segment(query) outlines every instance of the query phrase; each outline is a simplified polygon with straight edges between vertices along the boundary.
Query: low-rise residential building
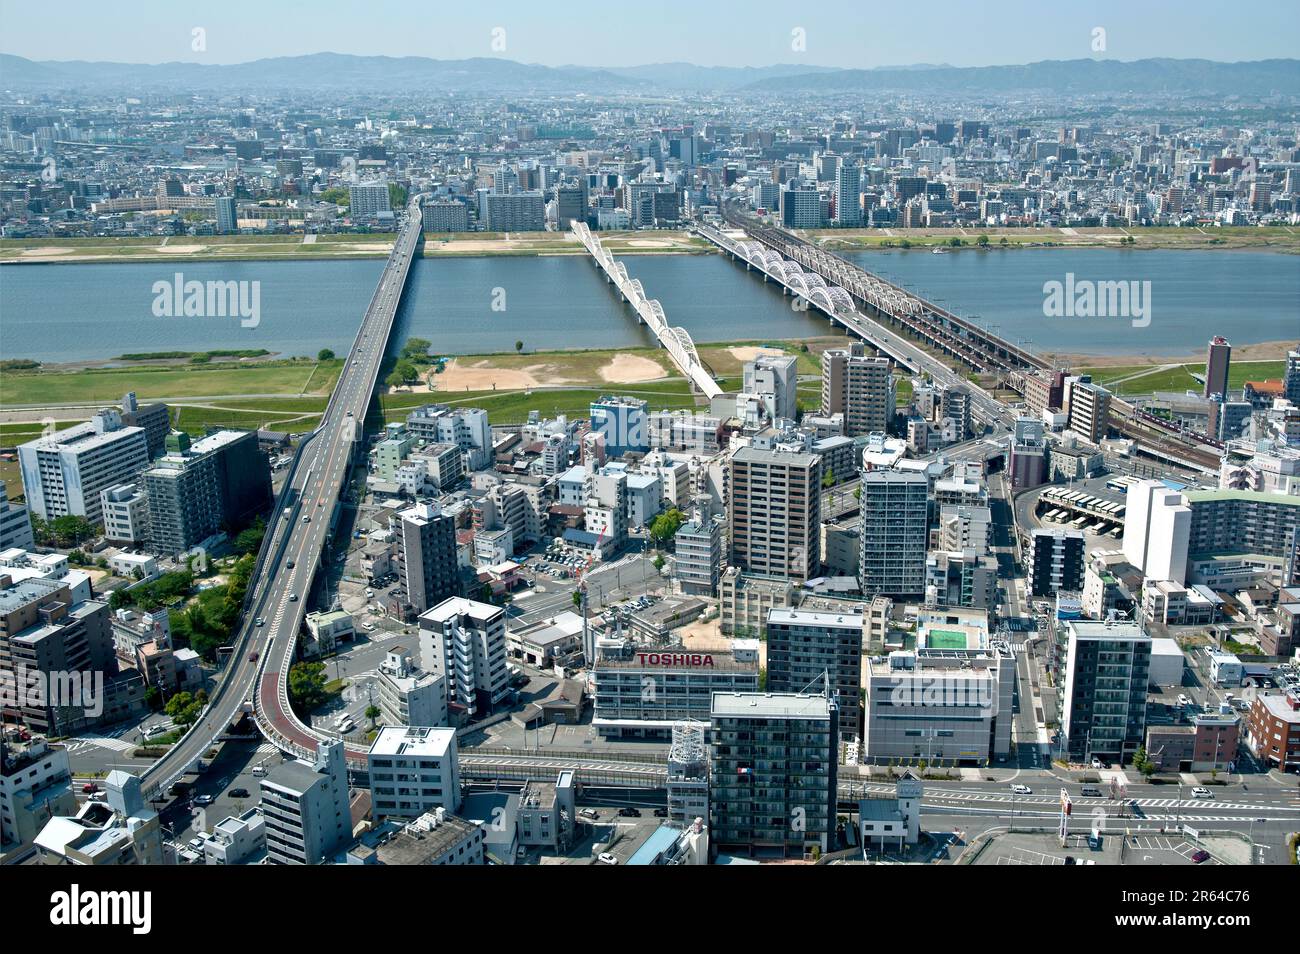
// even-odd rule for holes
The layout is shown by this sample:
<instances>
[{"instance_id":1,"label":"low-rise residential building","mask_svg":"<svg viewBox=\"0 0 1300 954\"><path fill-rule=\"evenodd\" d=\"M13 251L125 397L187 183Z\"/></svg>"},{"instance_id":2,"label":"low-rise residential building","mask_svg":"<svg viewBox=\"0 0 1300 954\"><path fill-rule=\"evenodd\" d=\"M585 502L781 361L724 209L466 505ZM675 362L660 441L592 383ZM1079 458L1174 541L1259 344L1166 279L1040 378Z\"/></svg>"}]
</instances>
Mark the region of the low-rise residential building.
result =
<instances>
[{"instance_id":1,"label":"low-rise residential building","mask_svg":"<svg viewBox=\"0 0 1300 954\"><path fill-rule=\"evenodd\" d=\"M456 736L455 729L408 726L385 726L380 729L367 755L373 813L376 818L415 818L438 809L453 813L459 808L461 798Z\"/></svg>"},{"instance_id":2,"label":"low-rise residential building","mask_svg":"<svg viewBox=\"0 0 1300 954\"><path fill-rule=\"evenodd\" d=\"M1258 692L1249 707L1246 722L1246 741L1254 756L1266 765L1288 771L1300 767L1300 694L1292 691L1287 693L1273 692Z\"/></svg>"}]
</instances>

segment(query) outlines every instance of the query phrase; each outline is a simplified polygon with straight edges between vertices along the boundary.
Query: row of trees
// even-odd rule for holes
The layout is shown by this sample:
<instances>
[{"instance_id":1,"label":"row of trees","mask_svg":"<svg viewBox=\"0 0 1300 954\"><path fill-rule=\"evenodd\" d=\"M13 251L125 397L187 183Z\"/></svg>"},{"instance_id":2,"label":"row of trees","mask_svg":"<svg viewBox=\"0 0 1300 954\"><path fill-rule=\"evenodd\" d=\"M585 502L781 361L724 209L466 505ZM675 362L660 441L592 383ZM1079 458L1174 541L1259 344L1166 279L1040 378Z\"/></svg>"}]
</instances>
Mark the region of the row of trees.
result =
<instances>
[{"instance_id":1,"label":"row of trees","mask_svg":"<svg viewBox=\"0 0 1300 954\"><path fill-rule=\"evenodd\" d=\"M196 693L180 692L174 695L168 700L164 709L167 715L171 716L176 725L183 728L187 728L198 721L208 700L208 696L205 690L200 690Z\"/></svg>"},{"instance_id":2,"label":"row of trees","mask_svg":"<svg viewBox=\"0 0 1300 954\"><path fill-rule=\"evenodd\" d=\"M33 514L31 518L35 539L39 545L57 548L70 548L91 539L95 536L95 528L82 516L67 515L48 520Z\"/></svg>"},{"instance_id":3,"label":"row of trees","mask_svg":"<svg viewBox=\"0 0 1300 954\"><path fill-rule=\"evenodd\" d=\"M384 381L390 387L398 387L413 384L420 380L422 367L427 366L432 362L429 353L431 342L425 339L412 337L405 344L392 370Z\"/></svg>"}]
</instances>

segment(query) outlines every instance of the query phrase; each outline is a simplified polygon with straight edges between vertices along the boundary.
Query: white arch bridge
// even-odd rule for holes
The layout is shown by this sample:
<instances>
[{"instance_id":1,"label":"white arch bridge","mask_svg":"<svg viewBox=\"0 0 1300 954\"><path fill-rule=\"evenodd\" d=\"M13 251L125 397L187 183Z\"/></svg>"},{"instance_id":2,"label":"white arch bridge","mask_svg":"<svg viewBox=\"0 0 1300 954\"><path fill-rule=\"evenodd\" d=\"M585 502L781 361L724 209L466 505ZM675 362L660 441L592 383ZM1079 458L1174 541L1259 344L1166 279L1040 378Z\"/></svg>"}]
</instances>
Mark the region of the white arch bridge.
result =
<instances>
[{"instance_id":1,"label":"white arch bridge","mask_svg":"<svg viewBox=\"0 0 1300 954\"><path fill-rule=\"evenodd\" d=\"M606 276L618 289L623 298L633 306L639 320L649 327L683 373L699 391L710 399L722 393L721 388L700 361L695 345L689 333L682 327L669 325L664 310L658 300L648 298L640 281L629 277L626 267L608 251L585 223L571 221L572 230Z\"/></svg>"}]
</instances>

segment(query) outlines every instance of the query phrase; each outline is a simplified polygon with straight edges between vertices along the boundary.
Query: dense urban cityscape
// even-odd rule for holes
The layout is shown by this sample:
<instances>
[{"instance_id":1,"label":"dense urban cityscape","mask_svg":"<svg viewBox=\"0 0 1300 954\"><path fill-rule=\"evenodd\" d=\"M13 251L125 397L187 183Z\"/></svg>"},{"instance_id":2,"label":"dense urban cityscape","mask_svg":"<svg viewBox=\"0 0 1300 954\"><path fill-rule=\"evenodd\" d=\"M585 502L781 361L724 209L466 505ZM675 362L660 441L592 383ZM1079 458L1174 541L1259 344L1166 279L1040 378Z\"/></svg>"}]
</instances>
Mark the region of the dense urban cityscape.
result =
<instances>
[{"instance_id":1,"label":"dense urban cityscape","mask_svg":"<svg viewBox=\"0 0 1300 954\"><path fill-rule=\"evenodd\" d=\"M458 60L327 53L198 61L218 35L196 25L151 63L51 56L15 27L0 65L0 862L25 868L134 865L787 866L1111 865L1135 891L1154 886L1153 865L1199 871L1201 888L1243 887L1211 871L1296 865L1300 808L1300 60L1109 57L1105 27L1084 32L1076 57L1011 66L820 67L804 27L772 27L791 52L780 67L659 65L642 49L612 67L525 64L512 56L506 15ZM558 59L613 62L612 46Z\"/></svg>"}]
</instances>

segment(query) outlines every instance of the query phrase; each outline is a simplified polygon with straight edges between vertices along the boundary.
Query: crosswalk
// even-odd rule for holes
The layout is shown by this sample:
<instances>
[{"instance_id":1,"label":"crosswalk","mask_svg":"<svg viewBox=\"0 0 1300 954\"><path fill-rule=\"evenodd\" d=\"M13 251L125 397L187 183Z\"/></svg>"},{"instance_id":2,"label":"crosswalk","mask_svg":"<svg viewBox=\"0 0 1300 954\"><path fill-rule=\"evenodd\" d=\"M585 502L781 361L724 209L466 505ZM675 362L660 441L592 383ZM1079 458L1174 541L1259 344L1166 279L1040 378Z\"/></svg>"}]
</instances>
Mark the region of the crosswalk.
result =
<instances>
[{"instance_id":1,"label":"crosswalk","mask_svg":"<svg viewBox=\"0 0 1300 954\"><path fill-rule=\"evenodd\" d=\"M1216 813L1231 811L1279 812L1294 813L1300 810L1300 800L1294 805L1273 804L1267 806L1242 802L1199 799L1158 798L1127 799L1120 801L1103 798L1076 797L1072 801L1075 813L1101 810L1117 812L1136 804L1146 817L1138 816L1137 821L1166 817L1187 820L1217 821L1239 819L1240 816L1221 815ZM1006 792L947 791L936 788L925 792L924 801L927 805L955 810L960 805L1008 806L1029 814L1036 810L1056 814L1058 810L1056 795L1018 795ZM861 788L865 792L889 794L894 790L886 785L869 784ZM1171 813L1167 815L1149 815L1146 810Z\"/></svg>"},{"instance_id":2,"label":"crosswalk","mask_svg":"<svg viewBox=\"0 0 1300 954\"><path fill-rule=\"evenodd\" d=\"M91 747L97 747L120 753L132 750L137 747L136 743L109 735L89 734L68 740L66 746L69 754L74 754Z\"/></svg>"}]
</instances>

